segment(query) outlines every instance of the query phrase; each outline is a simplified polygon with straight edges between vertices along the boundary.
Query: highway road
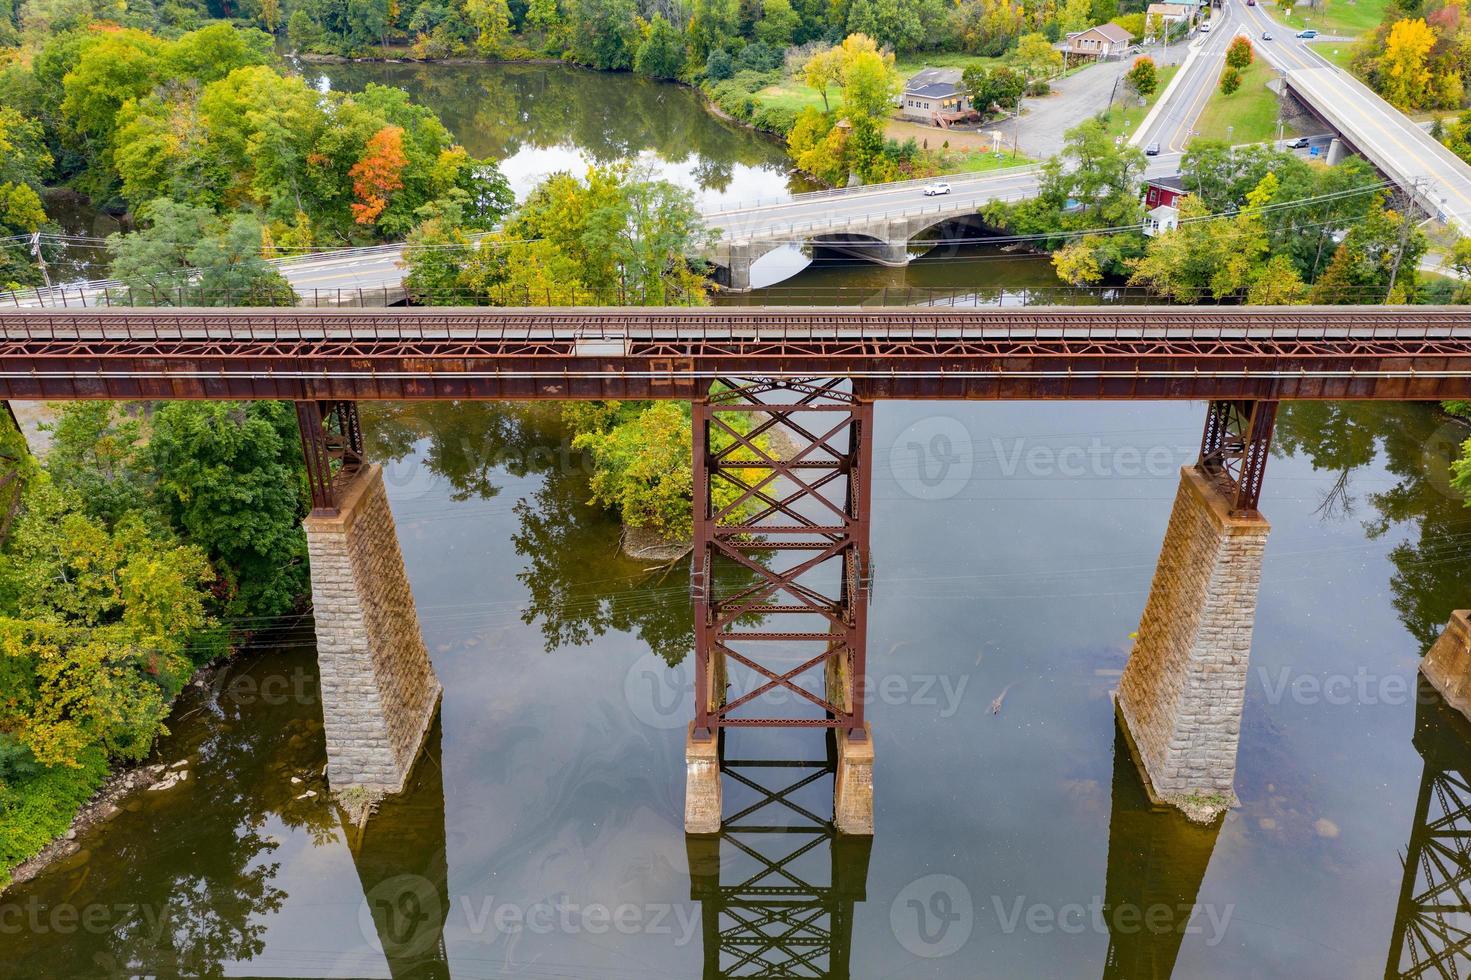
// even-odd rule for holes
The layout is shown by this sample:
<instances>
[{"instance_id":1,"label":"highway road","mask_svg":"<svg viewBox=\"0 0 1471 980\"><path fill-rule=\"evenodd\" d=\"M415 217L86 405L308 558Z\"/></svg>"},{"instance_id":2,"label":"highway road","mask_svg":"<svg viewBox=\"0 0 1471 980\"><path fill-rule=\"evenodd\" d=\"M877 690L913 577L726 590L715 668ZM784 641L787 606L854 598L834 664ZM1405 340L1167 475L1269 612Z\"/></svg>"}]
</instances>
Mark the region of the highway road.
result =
<instances>
[{"instance_id":1,"label":"highway road","mask_svg":"<svg viewBox=\"0 0 1471 980\"><path fill-rule=\"evenodd\" d=\"M1232 38L1245 29L1237 3L1228 3L1212 15L1210 32L1200 36L1165 93L1161 95L1162 104L1153 118L1147 119L1147 126L1136 133L1130 141L1141 148L1157 142L1165 151L1182 152L1194 134L1195 123L1215 90L1224 67L1226 50ZM1238 0L1240 8L1245 8L1244 0Z\"/></svg>"}]
</instances>

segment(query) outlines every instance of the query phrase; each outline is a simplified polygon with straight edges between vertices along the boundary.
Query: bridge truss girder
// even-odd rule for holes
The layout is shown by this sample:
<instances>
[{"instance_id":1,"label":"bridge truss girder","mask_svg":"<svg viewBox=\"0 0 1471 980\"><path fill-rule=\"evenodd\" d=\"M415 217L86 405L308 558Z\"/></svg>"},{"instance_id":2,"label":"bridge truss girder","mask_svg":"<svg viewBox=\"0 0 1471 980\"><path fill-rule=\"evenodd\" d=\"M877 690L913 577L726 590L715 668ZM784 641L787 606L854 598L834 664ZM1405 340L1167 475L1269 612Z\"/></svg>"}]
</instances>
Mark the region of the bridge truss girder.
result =
<instances>
[{"instance_id":1,"label":"bridge truss girder","mask_svg":"<svg viewBox=\"0 0 1471 980\"><path fill-rule=\"evenodd\" d=\"M853 738L866 738L860 685L866 666L867 603L870 584L869 539L873 404L859 397L844 379L796 379L726 378L693 405L694 522L691 572L696 638L695 737L704 740L726 727L821 727L846 729ZM803 710L784 718L752 714L771 691L790 694ZM759 676L753 687L730 700L726 688L732 664ZM743 570L744 578L726 591L717 589L719 565ZM768 620L788 617L813 629L767 629ZM809 683L822 670L822 694Z\"/></svg>"}]
</instances>

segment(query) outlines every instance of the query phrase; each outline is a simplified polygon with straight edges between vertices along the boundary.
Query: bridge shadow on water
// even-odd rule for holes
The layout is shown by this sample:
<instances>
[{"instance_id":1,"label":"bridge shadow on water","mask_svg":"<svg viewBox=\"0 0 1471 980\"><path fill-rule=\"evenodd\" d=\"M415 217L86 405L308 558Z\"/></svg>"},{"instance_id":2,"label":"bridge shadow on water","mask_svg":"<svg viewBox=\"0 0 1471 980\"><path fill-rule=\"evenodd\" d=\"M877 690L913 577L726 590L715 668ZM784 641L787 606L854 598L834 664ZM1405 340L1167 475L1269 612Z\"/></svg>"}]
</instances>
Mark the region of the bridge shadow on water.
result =
<instances>
[{"instance_id":1,"label":"bridge shadow on water","mask_svg":"<svg viewBox=\"0 0 1471 980\"><path fill-rule=\"evenodd\" d=\"M720 769L732 796L718 835L687 835L691 898L700 903L704 948L704 979L758 977L849 978L855 904L865 900L872 836L838 834L831 816L836 757L832 749L823 760L725 760Z\"/></svg>"}]
</instances>

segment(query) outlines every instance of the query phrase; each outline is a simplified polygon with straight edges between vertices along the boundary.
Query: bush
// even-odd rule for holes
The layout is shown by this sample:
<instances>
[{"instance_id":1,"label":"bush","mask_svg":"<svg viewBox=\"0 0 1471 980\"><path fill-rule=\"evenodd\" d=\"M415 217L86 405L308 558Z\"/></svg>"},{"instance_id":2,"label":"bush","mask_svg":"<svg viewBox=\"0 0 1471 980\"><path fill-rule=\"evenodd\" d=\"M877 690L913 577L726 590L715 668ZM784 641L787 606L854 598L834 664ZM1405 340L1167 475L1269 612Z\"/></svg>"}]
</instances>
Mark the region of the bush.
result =
<instances>
[{"instance_id":1,"label":"bush","mask_svg":"<svg viewBox=\"0 0 1471 980\"><path fill-rule=\"evenodd\" d=\"M80 754L77 768L62 766L43 768L35 774L11 783L0 784L0 886L9 883L11 869L31 857L67 830L78 811L93 796L108 774L107 758L100 748L92 747Z\"/></svg>"},{"instance_id":2,"label":"bush","mask_svg":"<svg viewBox=\"0 0 1471 980\"><path fill-rule=\"evenodd\" d=\"M785 136L794 127L797 117L797 109L785 106L761 105L756 108L751 119L751 124L759 129Z\"/></svg>"},{"instance_id":3,"label":"bush","mask_svg":"<svg viewBox=\"0 0 1471 980\"><path fill-rule=\"evenodd\" d=\"M730 79L735 73L734 59L723 49L718 48L711 51L707 59L705 67L705 75L708 81L716 83Z\"/></svg>"},{"instance_id":4,"label":"bush","mask_svg":"<svg viewBox=\"0 0 1471 980\"><path fill-rule=\"evenodd\" d=\"M1234 67L1227 67L1221 75L1219 87L1222 94L1229 96L1239 89L1242 79L1240 71Z\"/></svg>"},{"instance_id":5,"label":"bush","mask_svg":"<svg viewBox=\"0 0 1471 980\"><path fill-rule=\"evenodd\" d=\"M741 48L735 59L736 67L743 71L767 72L780 69L785 61L782 51L763 41L756 41Z\"/></svg>"},{"instance_id":6,"label":"bush","mask_svg":"<svg viewBox=\"0 0 1471 980\"><path fill-rule=\"evenodd\" d=\"M1028 83L1024 93L1028 96L1047 96L1051 91L1051 87L1049 82L1044 79L1036 79Z\"/></svg>"}]
</instances>

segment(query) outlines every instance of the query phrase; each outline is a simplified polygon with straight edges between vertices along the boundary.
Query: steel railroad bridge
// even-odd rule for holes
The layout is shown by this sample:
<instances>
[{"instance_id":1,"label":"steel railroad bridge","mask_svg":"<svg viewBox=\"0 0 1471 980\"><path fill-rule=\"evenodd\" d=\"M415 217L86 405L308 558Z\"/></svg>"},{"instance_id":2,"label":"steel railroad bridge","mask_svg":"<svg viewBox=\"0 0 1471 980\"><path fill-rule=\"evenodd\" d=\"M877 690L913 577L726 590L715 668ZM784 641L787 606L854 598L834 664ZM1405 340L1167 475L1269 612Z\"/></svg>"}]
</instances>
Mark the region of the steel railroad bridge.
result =
<instances>
[{"instance_id":1,"label":"steel railroad bridge","mask_svg":"<svg viewBox=\"0 0 1471 980\"><path fill-rule=\"evenodd\" d=\"M1230 803L1255 604L1268 524L1257 510L1277 404L1288 399L1471 399L1471 307L1033 307L1016 309L844 308L564 309L37 309L0 312L0 398L13 400L132 399L276 399L296 402L314 508L307 522L331 783L400 792L437 710L440 688L423 645L379 470L364 457L355 404L363 400L682 399L693 403L695 711L687 738L686 830L712 834L721 830L721 730L732 727L799 726L830 730L835 764L834 826L846 834L872 834L872 749L860 686L865 675L874 402L885 399L1201 400L1208 403L1198 461L1183 470L1153 585L1116 699L1119 721L1153 799L1218 812ZM1463 713L1471 711L1471 629L1444 636L1431 679ZM771 714L762 696L780 691L803 708ZM753 680L730 696L733 670Z\"/></svg>"}]
</instances>

